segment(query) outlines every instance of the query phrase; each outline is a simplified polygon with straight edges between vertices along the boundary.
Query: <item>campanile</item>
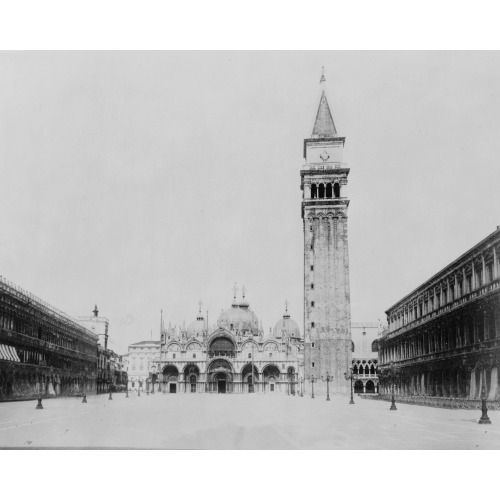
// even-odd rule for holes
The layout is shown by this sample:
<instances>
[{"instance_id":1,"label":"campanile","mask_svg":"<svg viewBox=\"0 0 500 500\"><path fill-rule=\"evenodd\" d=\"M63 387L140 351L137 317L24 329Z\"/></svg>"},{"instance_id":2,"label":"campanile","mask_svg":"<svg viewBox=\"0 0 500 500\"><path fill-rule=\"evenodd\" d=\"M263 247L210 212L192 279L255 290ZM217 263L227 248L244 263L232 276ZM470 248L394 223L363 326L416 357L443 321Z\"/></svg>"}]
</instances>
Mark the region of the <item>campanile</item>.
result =
<instances>
[{"instance_id":1,"label":"campanile","mask_svg":"<svg viewBox=\"0 0 500 500\"><path fill-rule=\"evenodd\" d=\"M347 225L349 200L346 193L349 169L343 162L343 152L345 137L340 137L335 126L326 95L326 80L323 72L320 81L321 91L318 109L311 137L304 140L304 155L305 163L301 171L302 211L304 238L304 304L305 376L325 377L327 372L334 378L330 385L332 391L345 392L349 384L344 377L351 365L351 334L348 235Z\"/></svg>"}]
</instances>

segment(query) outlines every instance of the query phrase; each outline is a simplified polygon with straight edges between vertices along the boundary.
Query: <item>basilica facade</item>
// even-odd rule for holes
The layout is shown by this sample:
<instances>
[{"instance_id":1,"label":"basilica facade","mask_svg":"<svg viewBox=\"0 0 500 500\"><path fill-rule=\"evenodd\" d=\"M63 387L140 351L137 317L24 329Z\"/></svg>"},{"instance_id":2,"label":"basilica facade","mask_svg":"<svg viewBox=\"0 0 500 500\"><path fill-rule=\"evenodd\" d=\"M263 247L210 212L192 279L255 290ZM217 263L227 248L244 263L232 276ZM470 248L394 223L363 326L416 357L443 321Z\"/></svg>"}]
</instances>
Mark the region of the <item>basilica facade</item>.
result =
<instances>
[{"instance_id":1,"label":"basilica facade","mask_svg":"<svg viewBox=\"0 0 500 500\"><path fill-rule=\"evenodd\" d=\"M198 393L202 392L219 393L247 393L251 392L295 394L299 389L300 380L303 376L304 362L303 343L298 325L290 316L286 307L283 316L269 332L264 332L260 321L243 294L239 301L235 292L231 307L221 313L215 325L210 327L200 309L196 318L187 328L169 327L162 327L160 344L151 353L147 361L149 375L143 390L167 393ZM129 359L129 388L135 388L134 370L131 370L133 361Z\"/></svg>"}]
</instances>

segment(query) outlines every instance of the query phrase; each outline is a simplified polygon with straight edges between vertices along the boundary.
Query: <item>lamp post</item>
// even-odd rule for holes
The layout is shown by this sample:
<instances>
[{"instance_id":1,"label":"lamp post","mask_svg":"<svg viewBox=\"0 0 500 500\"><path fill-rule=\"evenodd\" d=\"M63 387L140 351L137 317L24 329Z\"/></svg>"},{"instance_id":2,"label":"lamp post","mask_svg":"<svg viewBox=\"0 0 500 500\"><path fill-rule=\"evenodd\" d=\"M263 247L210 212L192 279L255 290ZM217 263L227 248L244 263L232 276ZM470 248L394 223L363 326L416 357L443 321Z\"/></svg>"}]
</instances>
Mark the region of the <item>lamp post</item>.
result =
<instances>
[{"instance_id":1,"label":"lamp post","mask_svg":"<svg viewBox=\"0 0 500 500\"><path fill-rule=\"evenodd\" d=\"M314 398L314 383L317 381L318 377L313 376L315 375L310 375L307 379L311 381L312 391L311 399L312 398Z\"/></svg>"},{"instance_id":2,"label":"lamp post","mask_svg":"<svg viewBox=\"0 0 500 500\"><path fill-rule=\"evenodd\" d=\"M82 403L87 403L86 394L86 377L84 377L84 381L83 382L84 386Z\"/></svg>"},{"instance_id":3,"label":"lamp post","mask_svg":"<svg viewBox=\"0 0 500 500\"><path fill-rule=\"evenodd\" d=\"M299 386L300 391L300 397L303 397L303 386L304 378L302 377L301 376L299 381L300 387Z\"/></svg>"},{"instance_id":4,"label":"lamp post","mask_svg":"<svg viewBox=\"0 0 500 500\"><path fill-rule=\"evenodd\" d=\"M355 404L353 397L353 382L354 376L352 367L350 367L349 370L349 374L348 376L346 371L344 374L345 380L350 380L350 399L349 404Z\"/></svg>"},{"instance_id":5,"label":"lamp post","mask_svg":"<svg viewBox=\"0 0 500 500\"><path fill-rule=\"evenodd\" d=\"M391 405L390 410L397 410L397 408L395 404L395 398L394 387L395 375L394 362L392 361L391 360L390 365L389 374L391 382Z\"/></svg>"},{"instance_id":6,"label":"lamp post","mask_svg":"<svg viewBox=\"0 0 500 500\"><path fill-rule=\"evenodd\" d=\"M489 365L488 360L485 356L485 350L486 346L483 342L480 346L480 355L481 357L477 365L481 370L482 384L481 399L481 406L482 414L480 420L477 422L480 424L491 424L491 420L489 418L487 412L486 397L486 378L485 373L486 369Z\"/></svg>"},{"instance_id":7,"label":"lamp post","mask_svg":"<svg viewBox=\"0 0 500 500\"><path fill-rule=\"evenodd\" d=\"M38 403L36 407L36 409L43 409L42 400L42 391L40 387L40 393L38 399Z\"/></svg>"},{"instance_id":8,"label":"lamp post","mask_svg":"<svg viewBox=\"0 0 500 500\"><path fill-rule=\"evenodd\" d=\"M322 381L326 381L327 383L327 396L326 401L330 401L329 392L329 382L332 381L333 381L333 377L329 375L329 372L327 372L326 377L321 377Z\"/></svg>"}]
</instances>

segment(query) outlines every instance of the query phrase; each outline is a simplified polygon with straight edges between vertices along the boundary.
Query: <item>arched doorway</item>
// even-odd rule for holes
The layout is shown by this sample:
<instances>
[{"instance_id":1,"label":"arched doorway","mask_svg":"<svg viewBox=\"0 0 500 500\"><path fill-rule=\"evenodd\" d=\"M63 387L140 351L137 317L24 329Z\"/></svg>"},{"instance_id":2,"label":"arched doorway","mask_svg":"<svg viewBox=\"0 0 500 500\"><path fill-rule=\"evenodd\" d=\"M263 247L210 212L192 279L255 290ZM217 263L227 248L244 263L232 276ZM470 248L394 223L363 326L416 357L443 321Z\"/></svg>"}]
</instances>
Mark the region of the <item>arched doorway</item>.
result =
<instances>
[{"instance_id":1,"label":"arched doorway","mask_svg":"<svg viewBox=\"0 0 500 500\"><path fill-rule=\"evenodd\" d=\"M221 359L216 359L208 366L208 384L210 392L224 393L229 392L233 392L233 367L227 360Z\"/></svg>"},{"instance_id":2,"label":"arched doorway","mask_svg":"<svg viewBox=\"0 0 500 500\"><path fill-rule=\"evenodd\" d=\"M192 393L197 392L197 383L199 379L200 373L198 366L192 364L188 364L184 369L184 392L190 392Z\"/></svg>"},{"instance_id":3,"label":"arched doorway","mask_svg":"<svg viewBox=\"0 0 500 500\"><path fill-rule=\"evenodd\" d=\"M263 372L264 386L264 390L273 393L277 391L280 377L280 371L276 365L268 365L264 368Z\"/></svg>"},{"instance_id":4,"label":"arched doorway","mask_svg":"<svg viewBox=\"0 0 500 500\"><path fill-rule=\"evenodd\" d=\"M163 392L167 392L172 394L177 392L177 387L178 377L179 373L177 367L173 365L166 365L163 370L163 385L164 387Z\"/></svg>"},{"instance_id":5,"label":"arched doorway","mask_svg":"<svg viewBox=\"0 0 500 500\"><path fill-rule=\"evenodd\" d=\"M252 373L252 363L247 363L244 367L242 371L242 376L243 388L242 392L246 392L250 393L255 392L256 384L258 384L259 376L257 368L253 364L253 376Z\"/></svg>"},{"instance_id":6,"label":"arched doorway","mask_svg":"<svg viewBox=\"0 0 500 500\"><path fill-rule=\"evenodd\" d=\"M357 393L363 393L363 382L360 380L356 380L355 384L354 385L354 392Z\"/></svg>"},{"instance_id":7,"label":"arched doorway","mask_svg":"<svg viewBox=\"0 0 500 500\"><path fill-rule=\"evenodd\" d=\"M368 380L366 383L365 390L366 393L375 393L375 385L373 381L372 380Z\"/></svg>"}]
</instances>

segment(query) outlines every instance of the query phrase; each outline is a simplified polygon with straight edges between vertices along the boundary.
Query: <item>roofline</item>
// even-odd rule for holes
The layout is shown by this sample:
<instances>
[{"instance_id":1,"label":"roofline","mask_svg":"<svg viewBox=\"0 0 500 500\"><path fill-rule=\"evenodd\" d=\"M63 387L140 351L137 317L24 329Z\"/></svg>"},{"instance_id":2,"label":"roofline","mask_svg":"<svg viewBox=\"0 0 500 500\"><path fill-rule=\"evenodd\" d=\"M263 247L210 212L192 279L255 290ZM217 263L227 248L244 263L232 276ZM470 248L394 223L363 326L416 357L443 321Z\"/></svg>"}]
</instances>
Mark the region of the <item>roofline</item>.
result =
<instances>
[{"instance_id":1,"label":"roofline","mask_svg":"<svg viewBox=\"0 0 500 500\"><path fill-rule=\"evenodd\" d=\"M484 244L490 239L497 235L500 235L500 226L497 226L497 229L491 233L486 237L478 243L462 254L457 258L425 281L411 292L406 295L401 299L395 303L385 311L386 316L392 309L394 309L399 305L417 292L426 287L428 283L436 278L440 275L444 273L447 269L452 267L460 261L468 256L472 253L479 247Z\"/></svg>"}]
</instances>

